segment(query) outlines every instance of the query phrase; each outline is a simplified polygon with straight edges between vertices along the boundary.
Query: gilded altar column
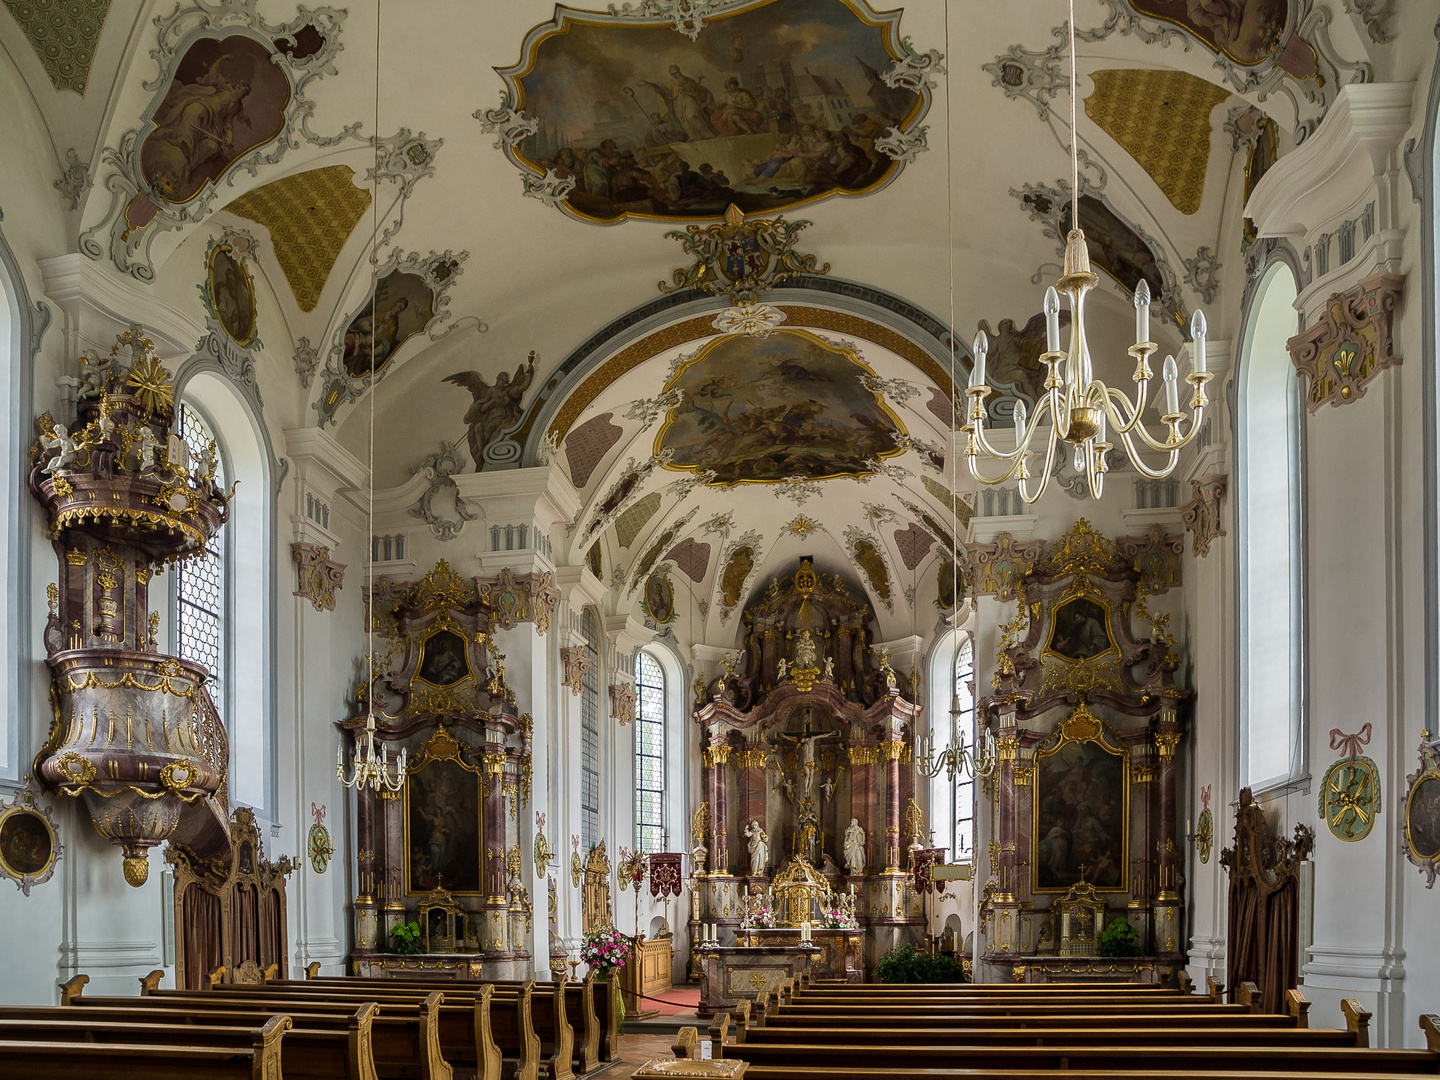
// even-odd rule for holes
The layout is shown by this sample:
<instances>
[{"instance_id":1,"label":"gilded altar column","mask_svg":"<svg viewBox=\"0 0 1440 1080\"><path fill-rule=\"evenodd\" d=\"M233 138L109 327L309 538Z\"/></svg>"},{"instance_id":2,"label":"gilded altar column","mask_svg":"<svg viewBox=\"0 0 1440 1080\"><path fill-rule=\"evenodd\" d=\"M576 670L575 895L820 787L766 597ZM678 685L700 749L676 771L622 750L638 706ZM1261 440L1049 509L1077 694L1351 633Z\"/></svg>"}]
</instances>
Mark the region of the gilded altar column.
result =
<instances>
[{"instance_id":1,"label":"gilded altar column","mask_svg":"<svg viewBox=\"0 0 1440 1080\"><path fill-rule=\"evenodd\" d=\"M711 858L711 872L726 875L730 873L728 854L728 832L729 824L726 791L726 767L732 749L728 743L721 741L712 744L704 750L704 765L709 776L713 829L713 840Z\"/></svg>"},{"instance_id":2,"label":"gilded altar column","mask_svg":"<svg viewBox=\"0 0 1440 1080\"><path fill-rule=\"evenodd\" d=\"M506 818L504 780L504 766L507 756L504 750L503 734L497 733L488 743L482 758L484 788L485 898L485 939L483 945L487 960L508 959L513 946L509 933L508 906L506 892Z\"/></svg>"},{"instance_id":3,"label":"gilded altar column","mask_svg":"<svg viewBox=\"0 0 1440 1080\"><path fill-rule=\"evenodd\" d=\"M361 785L356 796L357 893L355 901L356 939L357 950L368 951L377 949L378 925L374 868L375 858L373 815L373 800L368 785Z\"/></svg>"},{"instance_id":4,"label":"gilded altar column","mask_svg":"<svg viewBox=\"0 0 1440 1080\"><path fill-rule=\"evenodd\" d=\"M1175 711L1171 708L1162 711L1155 739L1159 754L1159 774L1158 887L1154 909L1155 953L1162 958L1179 956L1181 939L1179 926L1180 898L1179 888L1180 854L1175 843L1176 827L1176 753L1181 736Z\"/></svg>"},{"instance_id":5,"label":"gilded altar column","mask_svg":"<svg viewBox=\"0 0 1440 1080\"><path fill-rule=\"evenodd\" d=\"M901 777L902 769L901 760L907 745L902 739L895 738L884 741L880 745L886 764L885 867L887 871L904 869L901 863L901 825L902 803Z\"/></svg>"},{"instance_id":6,"label":"gilded altar column","mask_svg":"<svg viewBox=\"0 0 1440 1080\"><path fill-rule=\"evenodd\" d=\"M992 909L994 926L989 952L992 957L1009 959L1019 955L1020 948L1019 898L1017 894L1019 875L1019 846L1029 849L1028 835L1022 838L1018 808L1016 768L1019 746L1015 717L1013 713L1001 718L1000 734L996 742L997 750L996 790L997 796L998 837L991 840L991 866L996 878Z\"/></svg>"},{"instance_id":7,"label":"gilded altar column","mask_svg":"<svg viewBox=\"0 0 1440 1080\"><path fill-rule=\"evenodd\" d=\"M382 848L378 877L379 897L382 915L379 930L380 939L388 942L390 930L398 924L405 922L403 869L404 865L404 838L403 805L400 791L385 791L380 792Z\"/></svg>"}]
</instances>

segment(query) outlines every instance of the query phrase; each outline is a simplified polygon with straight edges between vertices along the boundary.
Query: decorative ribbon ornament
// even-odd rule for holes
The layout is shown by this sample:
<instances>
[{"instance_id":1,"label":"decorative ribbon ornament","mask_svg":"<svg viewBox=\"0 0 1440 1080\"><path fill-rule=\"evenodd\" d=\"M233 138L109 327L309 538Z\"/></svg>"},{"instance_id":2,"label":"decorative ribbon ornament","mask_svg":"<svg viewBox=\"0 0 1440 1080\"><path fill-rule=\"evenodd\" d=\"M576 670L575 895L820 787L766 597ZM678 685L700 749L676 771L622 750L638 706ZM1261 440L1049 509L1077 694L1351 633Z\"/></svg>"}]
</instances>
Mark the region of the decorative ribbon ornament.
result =
<instances>
[{"instance_id":1,"label":"decorative ribbon ornament","mask_svg":"<svg viewBox=\"0 0 1440 1080\"><path fill-rule=\"evenodd\" d=\"M1358 757L1362 748L1369 744L1372 734L1372 724L1368 722L1354 734L1344 734L1339 728L1331 729L1329 735L1331 749L1347 755L1352 762Z\"/></svg>"}]
</instances>

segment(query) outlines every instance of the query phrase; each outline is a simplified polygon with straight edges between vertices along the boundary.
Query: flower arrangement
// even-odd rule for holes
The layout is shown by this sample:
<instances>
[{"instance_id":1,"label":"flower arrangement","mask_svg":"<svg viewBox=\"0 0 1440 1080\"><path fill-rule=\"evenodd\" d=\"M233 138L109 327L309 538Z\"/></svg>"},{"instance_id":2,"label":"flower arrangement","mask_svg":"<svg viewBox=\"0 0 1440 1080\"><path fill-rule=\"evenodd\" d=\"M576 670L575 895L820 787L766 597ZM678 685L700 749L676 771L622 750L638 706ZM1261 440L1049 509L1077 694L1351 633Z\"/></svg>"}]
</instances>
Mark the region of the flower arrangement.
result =
<instances>
[{"instance_id":1,"label":"flower arrangement","mask_svg":"<svg viewBox=\"0 0 1440 1080\"><path fill-rule=\"evenodd\" d=\"M761 906L756 908L751 912L748 924L750 928L761 928L768 929L775 928L778 924L777 914L772 908Z\"/></svg>"},{"instance_id":2,"label":"flower arrangement","mask_svg":"<svg viewBox=\"0 0 1440 1080\"><path fill-rule=\"evenodd\" d=\"M837 908L830 908L821 911L819 920L822 927L828 929L840 929L849 927L849 920L845 913Z\"/></svg>"},{"instance_id":3,"label":"flower arrangement","mask_svg":"<svg viewBox=\"0 0 1440 1080\"><path fill-rule=\"evenodd\" d=\"M631 942L612 925L606 924L585 935L580 952L581 960L602 979L608 976L611 970L624 966L630 954Z\"/></svg>"}]
</instances>

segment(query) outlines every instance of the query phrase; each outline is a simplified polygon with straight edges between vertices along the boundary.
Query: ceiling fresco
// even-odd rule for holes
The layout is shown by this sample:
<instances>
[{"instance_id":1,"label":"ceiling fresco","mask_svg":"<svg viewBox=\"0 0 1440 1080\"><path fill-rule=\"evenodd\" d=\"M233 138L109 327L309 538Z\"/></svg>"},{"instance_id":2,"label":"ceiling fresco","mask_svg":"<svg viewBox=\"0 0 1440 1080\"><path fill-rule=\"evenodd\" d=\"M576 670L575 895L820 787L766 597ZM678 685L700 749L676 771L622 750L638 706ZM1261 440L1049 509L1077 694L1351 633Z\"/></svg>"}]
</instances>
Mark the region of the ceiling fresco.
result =
<instances>
[{"instance_id":1,"label":"ceiling fresco","mask_svg":"<svg viewBox=\"0 0 1440 1080\"><path fill-rule=\"evenodd\" d=\"M810 332L782 329L763 338L741 335L722 337L711 343L677 372L664 389L682 394L680 403L671 409L655 442L655 452L673 454L666 467L710 474L709 482L717 487L749 482L776 482L796 476L811 480L863 476L873 471L868 463L904 452L896 444L907 432L881 397L862 386L859 376L875 374L851 350L834 347Z\"/></svg>"},{"instance_id":2,"label":"ceiling fresco","mask_svg":"<svg viewBox=\"0 0 1440 1080\"><path fill-rule=\"evenodd\" d=\"M517 166L550 184L549 195L577 218L608 223L634 217L679 221L719 217L731 203L747 214L773 212L834 194L858 194L875 190L891 181L918 148L900 135L915 130L928 107L928 85L913 76L896 80L891 71L908 53L897 34L898 13L873 14L860 0L763 0L708 18L693 40L664 18L643 19L558 8L555 22L531 31L522 63L500 72L509 86L501 109L484 115L492 126L511 120L503 141Z\"/></svg>"},{"instance_id":3,"label":"ceiling fresco","mask_svg":"<svg viewBox=\"0 0 1440 1080\"><path fill-rule=\"evenodd\" d=\"M1291 9L1296 6L1293 0L1128 0L1139 13L1181 26L1197 37L1213 50L1242 66L1256 66L1272 60L1283 70L1297 78L1314 77L1317 73L1314 49L1292 32Z\"/></svg>"}]
</instances>

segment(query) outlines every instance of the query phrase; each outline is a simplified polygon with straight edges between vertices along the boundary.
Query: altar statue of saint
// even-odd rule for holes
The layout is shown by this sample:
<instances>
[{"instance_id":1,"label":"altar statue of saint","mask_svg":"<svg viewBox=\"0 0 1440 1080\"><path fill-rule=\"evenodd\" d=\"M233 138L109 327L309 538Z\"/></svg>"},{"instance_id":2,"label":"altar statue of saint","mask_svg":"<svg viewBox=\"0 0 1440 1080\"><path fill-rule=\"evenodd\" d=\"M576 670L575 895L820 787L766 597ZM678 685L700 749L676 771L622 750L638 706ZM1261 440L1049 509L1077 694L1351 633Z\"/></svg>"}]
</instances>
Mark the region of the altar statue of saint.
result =
<instances>
[{"instance_id":1,"label":"altar statue of saint","mask_svg":"<svg viewBox=\"0 0 1440 1080\"><path fill-rule=\"evenodd\" d=\"M793 662L795 667L814 668L818 665L818 655L810 630L802 629L796 639L793 652Z\"/></svg>"},{"instance_id":2,"label":"altar statue of saint","mask_svg":"<svg viewBox=\"0 0 1440 1080\"><path fill-rule=\"evenodd\" d=\"M779 659L777 666L777 681L783 681L786 679L788 672L788 661L783 657Z\"/></svg>"},{"instance_id":3,"label":"altar statue of saint","mask_svg":"<svg viewBox=\"0 0 1440 1080\"><path fill-rule=\"evenodd\" d=\"M752 820L744 833L748 840L748 848L750 859L752 876L765 876L768 864L768 835L757 820Z\"/></svg>"},{"instance_id":4,"label":"altar statue of saint","mask_svg":"<svg viewBox=\"0 0 1440 1080\"><path fill-rule=\"evenodd\" d=\"M866 865L865 842L865 832L853 816L850 823L844 834L844 853L848 871L851 876L862 876L865 872Z\"/></svg>"},{"instance_id":5,"label":"altar statue of saint","mask_svg":"<svg viewBox=\"0 0 1440 1080\"><path fill-rule=\"evenodd\" d=\"M798 814L799 830L796 837L796 852L803 855L813 863L816 861L816 848L818 841L818 819L812 804L807 797Z\"/></svg>"}]
</instances>

